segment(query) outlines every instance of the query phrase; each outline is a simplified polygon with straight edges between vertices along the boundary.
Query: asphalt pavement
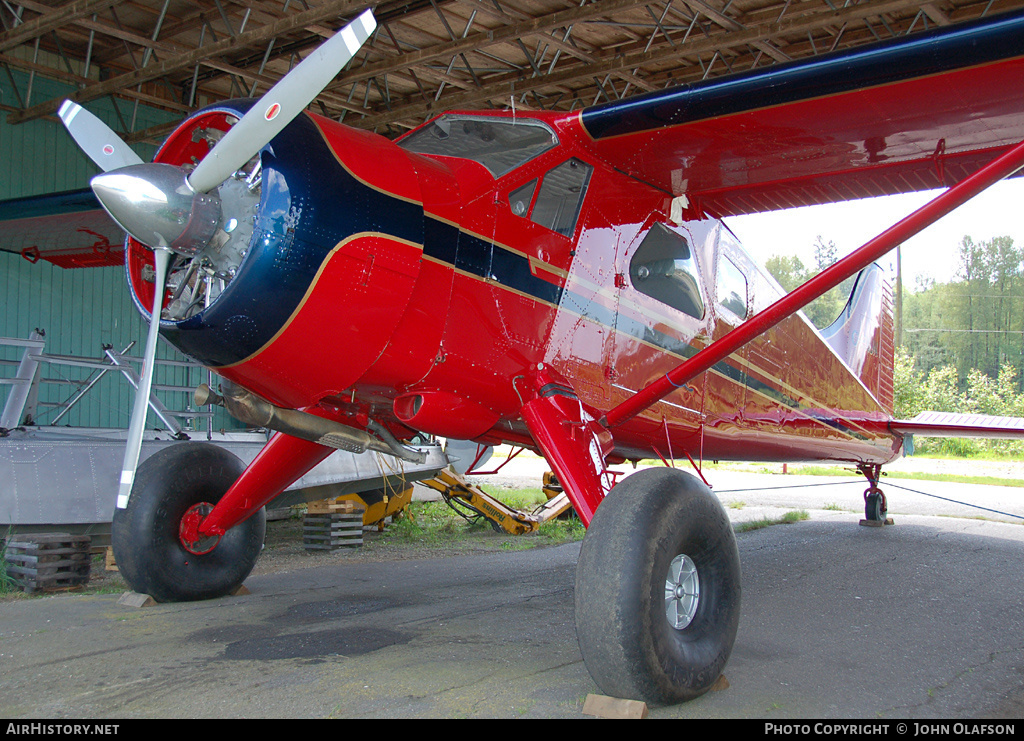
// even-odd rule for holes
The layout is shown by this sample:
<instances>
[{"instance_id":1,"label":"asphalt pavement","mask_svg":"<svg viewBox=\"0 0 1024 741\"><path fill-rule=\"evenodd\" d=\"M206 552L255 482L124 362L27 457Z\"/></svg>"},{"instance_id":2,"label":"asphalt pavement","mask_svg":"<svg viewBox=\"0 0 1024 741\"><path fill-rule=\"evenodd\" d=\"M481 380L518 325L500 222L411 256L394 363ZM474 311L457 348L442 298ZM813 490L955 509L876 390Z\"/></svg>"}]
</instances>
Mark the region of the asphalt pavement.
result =
<instances>
[{"instance_id":1,"label":"asphalt pavement","mask_svg":"<svg viewBox=\"0 0 1024 741\"><path fill-rule=\"evenodd\" d=\"M347 562L251 577L246 595L198 603L129 607L118 604L118 595L65 595L0 603L0 719L81 718L581 718L585 696L599 692L585 669L575 639L573 609L574 568L580 546L576 544L523 551L381 563ZM920 514L889 489L895 525L882 528L860 527L859 486L809 487L786 494L769 486L784 477L720 476L713 482L736 521L772 517L796 506L809 512L809 520L738 534L743 583L741 627L725 675L729 686L685 705L650 709L651 718L738 718L780 721L807 718L878 720L1024 718L1024 614L1021 609L1024 527L1011 517L1006 522L933 512ZM956 485L957 496L1024 510L1021 491Z\"/></svg>"}]
</instances>

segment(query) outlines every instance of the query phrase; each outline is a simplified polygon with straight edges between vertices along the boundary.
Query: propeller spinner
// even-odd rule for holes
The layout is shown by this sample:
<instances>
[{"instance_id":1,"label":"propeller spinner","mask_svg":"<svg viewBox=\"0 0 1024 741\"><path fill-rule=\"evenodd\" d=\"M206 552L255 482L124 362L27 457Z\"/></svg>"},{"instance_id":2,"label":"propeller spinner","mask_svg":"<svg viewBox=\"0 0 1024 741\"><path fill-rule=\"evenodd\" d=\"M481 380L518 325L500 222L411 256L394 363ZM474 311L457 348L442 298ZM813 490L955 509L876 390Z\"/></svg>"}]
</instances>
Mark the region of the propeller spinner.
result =
<instances>
[{"instance_id":1,"label":"propeller spinner","mask_svg":"<svg viewBox=\"0 0 1024 741\"><path fill-rule=\"evenodd\" d=\"M171 253L192 257L205 248L220 228L223 219L220 195L215 190L231 178L313 101L372 35L377 23L368 9L313 52L275 85L218 141L189 175L183 168L161 163L144 163L106 124L69 100L60 109L60 117L78 145L105 172L93 178L90 185L104 209L131 237L154 250L156 273L155 297L142 374L133 409L117 502L119 509L127 506L141 447L167 275Z\"/></svg>"}]
</instances>

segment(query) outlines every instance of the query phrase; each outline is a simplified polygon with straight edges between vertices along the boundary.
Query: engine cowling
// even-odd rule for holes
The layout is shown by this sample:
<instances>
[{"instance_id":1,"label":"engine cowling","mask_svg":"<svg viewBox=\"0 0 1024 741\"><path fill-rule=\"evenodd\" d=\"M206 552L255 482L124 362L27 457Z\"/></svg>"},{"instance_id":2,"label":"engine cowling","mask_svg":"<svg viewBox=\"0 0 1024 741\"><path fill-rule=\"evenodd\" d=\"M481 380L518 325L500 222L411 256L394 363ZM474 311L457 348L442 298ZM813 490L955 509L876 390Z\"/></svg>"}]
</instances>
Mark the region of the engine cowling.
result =
<instances>
[{"instance_id":1,"label":"engine cowling","mask_svg":"<svg viewBox=\"0 0 1024 741\"><path fill-rule=\"evenodd\" d=\"M222 211L216 232L206 247L191 255L178 255L172 264L161 323L164 336L187 355L271 401L289 407L302 407L353 385L384 352L410 301L421 266L424 224L422 198L415 169L408 155L388 140L310 115L300 115L218 190ZM253 102L235 101L198 112L173 131L154 161L186 166L201 159ZM152 306L151 251L129 238L126 267L132 293L141 312Z\"/></svg>"}]
</instances>

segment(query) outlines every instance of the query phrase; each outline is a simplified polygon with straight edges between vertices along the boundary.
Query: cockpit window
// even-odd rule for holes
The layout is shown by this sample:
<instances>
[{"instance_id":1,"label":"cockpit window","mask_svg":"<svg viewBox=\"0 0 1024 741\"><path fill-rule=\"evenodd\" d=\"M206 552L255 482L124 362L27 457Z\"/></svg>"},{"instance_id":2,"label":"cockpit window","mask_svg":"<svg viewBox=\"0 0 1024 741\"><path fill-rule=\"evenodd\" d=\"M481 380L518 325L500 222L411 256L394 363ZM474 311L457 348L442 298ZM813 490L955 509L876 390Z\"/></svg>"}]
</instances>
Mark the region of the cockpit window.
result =
<instances>
[{"instance_id":1,"label":"cockpit window","mask_svg":"<svg viewBox=\"0 0 1024 741\"><path fill-rule=\"evenodd\" d=\"M530 216L534 222L567 237L572 237L588 182L593 168L580 160L573 158L550 170L545 174L534 206Z\"/></svg>"},{"instance_id":2,"label":"cockpit window","mask_svg":"<svg viewBox=\"0 0 1024 741\"><path fill-rule=\"evenodd\" d=\"M685 238L662 224L656 223L649 231L639 246L630 263L630 278L634 287L641 292L696 318L702 318L704 314L704 304L699 287L699 272L691 250Z\"/></svg>"},{"instance_id":3,"label":"cockpit window","mask_svg":"<svg viewBox=\"0 0 1024 741\"><path fill-rule=\"evenodd\" d=\"M553 131L543 123L528 119L511 120L502 118L444 115L398 142L402 148L415 153L456 157L474 160L485 167L497 178L558 144L558 140Z\"/></svg>"},{"instance_id":4,"label":"cockpit window","mask_svg":"<svg viewBox=\"0 0 1024 741\"><path fill-rule=\"evenodd\" d=\"M720 259L718 274L718 288L720 305L727 309L741 319L746 318L748 289L746 278L740 269L727 257L723 255Z\"/></svg>"}]
</instances>

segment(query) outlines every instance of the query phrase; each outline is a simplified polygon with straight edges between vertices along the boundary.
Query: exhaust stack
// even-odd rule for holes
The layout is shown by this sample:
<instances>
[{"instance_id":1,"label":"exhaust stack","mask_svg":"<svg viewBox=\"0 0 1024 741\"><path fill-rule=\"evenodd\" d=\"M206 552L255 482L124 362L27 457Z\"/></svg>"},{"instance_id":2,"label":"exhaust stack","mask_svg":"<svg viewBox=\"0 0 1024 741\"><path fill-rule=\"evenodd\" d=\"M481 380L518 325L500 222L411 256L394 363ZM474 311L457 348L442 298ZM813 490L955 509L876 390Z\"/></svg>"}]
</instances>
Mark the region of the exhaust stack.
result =
<instances>
[{"instance_id":1,"label":"exhaust stack","mask_svg":"<svg viewBox=\"0 0 1024 741\"><path fill-rule=\"evenodd\" d=\"M222 395L215 392L205 383L199 385L194 392L194 402L200 406L212 405L223 406L232 416L249 425L266 428L331 448L357 453L373 450L391 455L413 463L425 463L426 453L400 444L386 429L370 420L370 426L382 439L373 436L368 433L310 413L276 406L236 384L224 380L221 384Z\"/></svg>"}]
</instances>

